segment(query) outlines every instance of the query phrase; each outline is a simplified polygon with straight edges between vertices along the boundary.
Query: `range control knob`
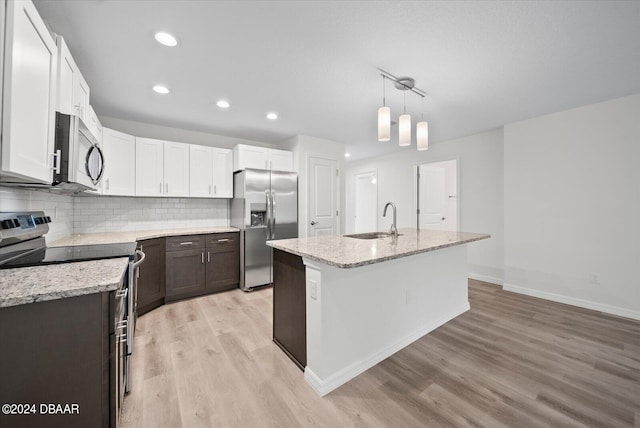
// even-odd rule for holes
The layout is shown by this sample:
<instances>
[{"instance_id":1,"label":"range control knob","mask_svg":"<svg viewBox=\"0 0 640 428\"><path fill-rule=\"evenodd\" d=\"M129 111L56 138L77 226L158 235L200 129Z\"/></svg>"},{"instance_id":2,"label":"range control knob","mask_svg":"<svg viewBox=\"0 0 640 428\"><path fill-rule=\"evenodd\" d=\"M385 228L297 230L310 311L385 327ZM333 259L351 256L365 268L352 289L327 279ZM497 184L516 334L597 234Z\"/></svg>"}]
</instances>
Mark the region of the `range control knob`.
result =
<instances>
[{"instance_id":1,"label":"range control knob","mask_svg":"<svg viewBox=\"0 0 640 428\"><path fill-rule=\"evenodd\" d=\"M42 224L45 223L45 219L42 217L34 217L34 221L36 225Z\"/></svg>"},{"instance_id":2,"label":"range control knob","mask_svg":"<svg viewBox=\"0 0 640 428\"><path fill-rule=\"evenodd\" d=\"M45 216L47 217L44 217L46 223L50 223L52 221L50 216Z\"/></svg>"},{"instance_id":3,"label":"range control knob","mask_svg":"<svg viewBox=\"0 0 640 428\"><path fill-rule=\"evenodd\" d=\"M15 227L17 227L16 226L13 219L8 219L0 222L0 225L2 229L11 229Z\"/></svg>"}]
</instances>

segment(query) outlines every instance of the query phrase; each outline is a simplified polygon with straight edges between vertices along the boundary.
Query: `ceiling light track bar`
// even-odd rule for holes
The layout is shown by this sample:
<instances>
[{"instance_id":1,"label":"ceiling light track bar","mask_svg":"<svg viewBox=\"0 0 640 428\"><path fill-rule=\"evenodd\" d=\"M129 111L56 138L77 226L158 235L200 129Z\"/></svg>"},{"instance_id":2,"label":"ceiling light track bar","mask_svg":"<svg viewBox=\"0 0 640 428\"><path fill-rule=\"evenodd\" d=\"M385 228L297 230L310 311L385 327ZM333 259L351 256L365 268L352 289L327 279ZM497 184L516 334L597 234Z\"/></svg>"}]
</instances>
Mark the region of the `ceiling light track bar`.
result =
<instances>
[{"instance_id":1,"label":"ceiling light track bar","mask_svg":"<svg viewBox=\"0 0 640 428\"><path fill-rule=\"evenodd\" d=\"M407 78L401 78L397 77L386 71L382 69L378 68L380 72L382 77L393 81L396 87L401 90L409 90L423 98L425 98L427 94L423 91L417 87L413 86L413 79ZM409 86L407 83L408 79L412 82Z\"/></svg>"}]
</instances>

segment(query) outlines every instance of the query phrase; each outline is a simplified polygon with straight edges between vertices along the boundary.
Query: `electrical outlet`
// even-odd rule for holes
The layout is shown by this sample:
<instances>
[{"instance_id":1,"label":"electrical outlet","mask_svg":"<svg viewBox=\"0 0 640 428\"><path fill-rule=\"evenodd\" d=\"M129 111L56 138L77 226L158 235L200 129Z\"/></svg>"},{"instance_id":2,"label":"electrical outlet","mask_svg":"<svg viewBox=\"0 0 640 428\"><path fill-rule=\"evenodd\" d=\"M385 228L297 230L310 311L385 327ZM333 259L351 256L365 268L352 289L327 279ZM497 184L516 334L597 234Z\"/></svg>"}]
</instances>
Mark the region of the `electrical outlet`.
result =
<instances>
[{"instance_id":1,"label":"electrical outlet","mask_svg":"<svg viewBox=\"0 0 640 428\"><path fill-rule=\"evenodd\" d=\"M599 273L592 272L590 275L590 282L593 284L600 284L600 278Z\"/></svg>"},{"instance_id":2,"label":"electrical outlet","mask_svg":"<svg viewBox=\"0 0 640 428\"><path fill-rule=\"evenodd\" d=\"M310 289L310 298L314 300L317 300L317 285L316 281L312 280L309 281Z\"/></svg>"}]
</instances>

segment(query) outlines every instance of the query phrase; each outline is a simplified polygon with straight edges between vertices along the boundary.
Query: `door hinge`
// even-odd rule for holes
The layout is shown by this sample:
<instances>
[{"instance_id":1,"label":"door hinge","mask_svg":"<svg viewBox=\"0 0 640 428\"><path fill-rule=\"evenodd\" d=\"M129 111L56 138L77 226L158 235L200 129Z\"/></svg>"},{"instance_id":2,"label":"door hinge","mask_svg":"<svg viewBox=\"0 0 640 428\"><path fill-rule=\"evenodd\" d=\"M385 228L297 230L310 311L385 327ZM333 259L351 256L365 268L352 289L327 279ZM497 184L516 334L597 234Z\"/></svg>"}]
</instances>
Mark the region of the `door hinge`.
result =
<instances>
[{"instance_id":1,"label":"door hinge","mask_svg":"<svg viewBox=\"0 0 640 428\"><path fill-rule=\"evenodd\" d=\"M336 176L339 176L339 171L340 170L336 169Z\"/></svg>"},{"instance_id":2,"label":"door hinge","mask_svg":"<svg viewBox=\"0 0 640 428\"><path fill-rule=\"evenodd\" d=\"M416 212L418 214L420 214L420 209L417 209Z\"/></svg>"},{"instance_id":3,"label":"door hinge","mask_svg":"<svg viewBox=\"0 0 640 428\"><path fill-rule=\"evenodd\" d=\"M336 216L339 216L339 212L340 211L336 210Z\"/></svg>"}]
</instances>

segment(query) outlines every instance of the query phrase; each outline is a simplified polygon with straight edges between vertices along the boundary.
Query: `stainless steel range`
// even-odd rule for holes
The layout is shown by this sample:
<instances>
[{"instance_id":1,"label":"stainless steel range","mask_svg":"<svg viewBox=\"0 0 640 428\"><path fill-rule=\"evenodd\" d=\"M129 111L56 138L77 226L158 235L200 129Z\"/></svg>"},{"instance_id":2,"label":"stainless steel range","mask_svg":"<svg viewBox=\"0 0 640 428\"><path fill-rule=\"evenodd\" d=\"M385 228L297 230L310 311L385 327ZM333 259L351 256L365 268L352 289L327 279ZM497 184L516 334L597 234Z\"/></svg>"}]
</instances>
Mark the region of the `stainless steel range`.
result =
<instances>
[{"instance_id":1,"label":"stainless steel range","mask_svg":"<svg viewBox=\"0 0 640 428\"><path fill-rule=\"evenodd\" d=\"M133 340L135 329L137 297L137 268L143 261L145 256L143 252L136 248L136 243L123 243L58 247L47 247L44 236L49 230L49 223L53 220L42 211L32 211L30 212L0 212L0 269L20 268L24 267L124 257L129 257L129 264L124 289L118 292L118 298L125 298L125 306L126 310L116 322L118 329L122 332L119 336L119 340L126 344L125 348L123 377L120 381L124 387L122 392L128 392L131 387L130 364L133 347Z\"/></svg>"}]
</instances>

